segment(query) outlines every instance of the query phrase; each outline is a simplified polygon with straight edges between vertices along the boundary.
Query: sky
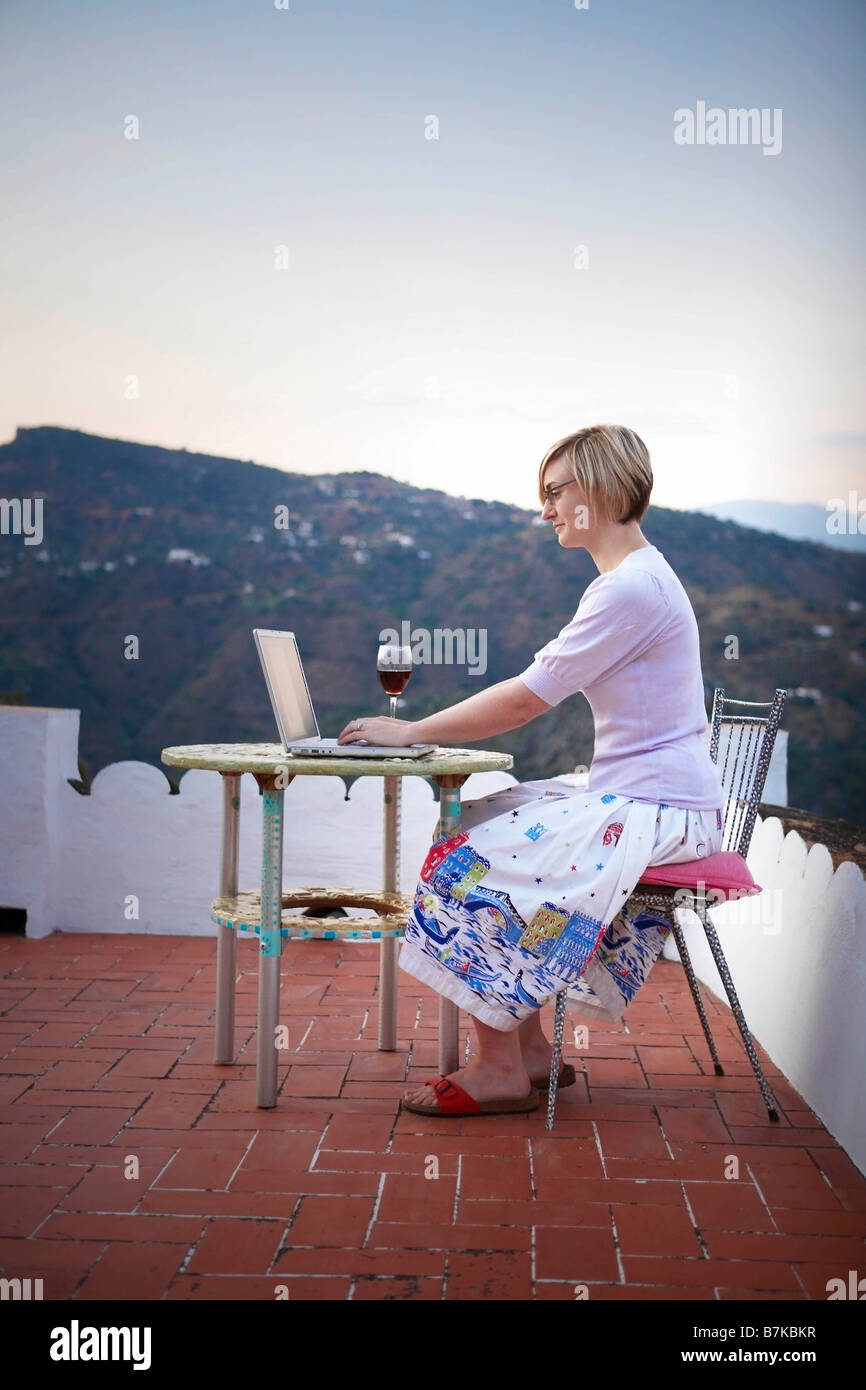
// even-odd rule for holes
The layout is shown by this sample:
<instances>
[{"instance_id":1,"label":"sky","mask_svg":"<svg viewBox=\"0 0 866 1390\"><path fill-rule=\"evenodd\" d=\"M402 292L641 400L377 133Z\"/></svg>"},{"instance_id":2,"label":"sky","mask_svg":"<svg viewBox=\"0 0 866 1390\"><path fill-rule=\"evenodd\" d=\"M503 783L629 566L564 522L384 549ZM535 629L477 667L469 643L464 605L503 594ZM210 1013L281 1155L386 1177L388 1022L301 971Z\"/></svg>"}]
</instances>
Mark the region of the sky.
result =
<instances>
[{"instance_id":1,"label":"sky","mask_svg":"<svg viewBox=\"0 0 866 1390\"><path fill-rule=\"evenodd\" d=\"M451 493L537 507L537 462L555 440L590 423L629 424L651 449L657 505L689 509L737 497L819 502L866 488L863 129L866 10L858 0L659 0L591 0L579 10L573 0L381 0L109 0L0 0L1 289L0 443L22 426L52 425L315 473L367 469ZM766 113L754 144L726 140L735 107Z\"/></svg>"}]
</instances>

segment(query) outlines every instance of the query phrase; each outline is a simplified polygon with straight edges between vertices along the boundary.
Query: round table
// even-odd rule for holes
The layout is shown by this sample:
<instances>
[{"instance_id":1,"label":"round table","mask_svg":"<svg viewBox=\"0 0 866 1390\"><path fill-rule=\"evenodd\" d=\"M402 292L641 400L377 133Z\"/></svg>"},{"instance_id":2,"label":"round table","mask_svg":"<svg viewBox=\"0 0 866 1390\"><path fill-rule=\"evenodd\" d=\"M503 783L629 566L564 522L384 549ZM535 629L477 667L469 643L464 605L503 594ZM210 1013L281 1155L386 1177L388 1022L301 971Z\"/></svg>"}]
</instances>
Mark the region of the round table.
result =
<instances>
[{"instance_id":1,"label":"round table","mask_svg":"<svg viewBox=\"0 0 866 1390\"><path fill-rule=\"evenodd\" d=\"M409 775L433 779L439 790L441 835L455 835L460 825L460 787L473 772L509 771L514 763L510 755L488 751L444 748L425 758L413 759L398 755L378 759L343 756L309 757L290 755L278 744L211 744L163 748L161 758L168 766L214 770L222 776L222 825L218 900L225 909L238 901L240 778L245 771L254 775L262 794L263 824L257 1038L257 1106L274 1108L277 1090L277 1028L279 1007L282 907L283 809L285 789L296 776L381 776L384 780L383 895L398 893L400 778ZM234 912L224 910L218 920L215 1064L234 1063L235 949ZM393 930L380 938L379 1049L392 1051L396 1046L396 949L399 932ZM458 1066L458 1007L443 997L440 1001L439 1069L444 1075Z\"/></svg>"}]
</instances>

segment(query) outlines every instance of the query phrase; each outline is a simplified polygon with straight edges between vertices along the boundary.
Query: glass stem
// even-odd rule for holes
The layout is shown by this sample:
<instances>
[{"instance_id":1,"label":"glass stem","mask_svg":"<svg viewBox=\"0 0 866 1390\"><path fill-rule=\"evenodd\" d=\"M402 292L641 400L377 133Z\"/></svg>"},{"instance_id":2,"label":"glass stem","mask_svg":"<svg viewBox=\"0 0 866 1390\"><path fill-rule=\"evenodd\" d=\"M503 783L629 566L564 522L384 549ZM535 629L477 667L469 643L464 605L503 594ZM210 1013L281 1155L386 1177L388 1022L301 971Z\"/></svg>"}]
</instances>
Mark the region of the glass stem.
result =
<instances>
[{"instance_id":1,"label":"glass stem","mask_svg":"<svg viewBox=\"0 0 866 1390\"><path fill-rule=\"evenodd\" d=\"M396 696L390 696L390 716L392 719L396 718L397 698Z\"/></svg>"}]
</instances>

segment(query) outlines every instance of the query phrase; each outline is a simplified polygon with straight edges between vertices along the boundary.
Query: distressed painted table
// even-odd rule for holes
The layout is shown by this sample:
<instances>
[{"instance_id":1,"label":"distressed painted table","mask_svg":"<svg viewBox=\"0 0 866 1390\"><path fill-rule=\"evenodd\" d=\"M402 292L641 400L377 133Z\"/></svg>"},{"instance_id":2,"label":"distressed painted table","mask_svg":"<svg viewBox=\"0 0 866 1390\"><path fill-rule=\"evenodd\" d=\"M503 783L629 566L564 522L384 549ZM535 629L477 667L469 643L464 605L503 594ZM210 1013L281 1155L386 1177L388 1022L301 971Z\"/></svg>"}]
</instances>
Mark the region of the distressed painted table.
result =
<instances>
[{"instance_id":1,"label":"distressed painted table","mask_svg":"<svg viewBox=\"0 0 866 1390\"><path fill-rule=\"evenodd\" d=\"M232 1064L234 1057L235 963L236 924L254 924L260 939L257 1035L257 1106L270 1109L276 1105L277 1079L276 1033L279 1013L280 963L283 936L325 935L324 931L304 930L302 917L297 928L284 925L282 886L284 790L297 775L384 778L383 904L394 904L398 895L400 787L403 776L430 777L439 788L441 834L456 834L460 821L460 787L473 772L508 771L514 762L510 755L495 752L444 748L428 758L414 760L397 755L379 760L347 757L307 758L289 756L276 744L214 744L163 748L162 761L169 766L219 771L222 779L222 822L219 891L213 914L218 925L215 1064ZM254 775L263 797L263 847L260 897L238 893L240 778L245 771ZM335 927L328 935L380 940L379 1049L393 1051L396 1045L396 977L397 943L404 927L393 925L374 932L361 927L346 933ZM458 1007L444 998L440 1000L439 1069L444 1074L458 1066ZM329 898L327 888L287 896L304 901ZM375 895L347 893L343 896L359 904Z\"/></svg>"}]
</instances>

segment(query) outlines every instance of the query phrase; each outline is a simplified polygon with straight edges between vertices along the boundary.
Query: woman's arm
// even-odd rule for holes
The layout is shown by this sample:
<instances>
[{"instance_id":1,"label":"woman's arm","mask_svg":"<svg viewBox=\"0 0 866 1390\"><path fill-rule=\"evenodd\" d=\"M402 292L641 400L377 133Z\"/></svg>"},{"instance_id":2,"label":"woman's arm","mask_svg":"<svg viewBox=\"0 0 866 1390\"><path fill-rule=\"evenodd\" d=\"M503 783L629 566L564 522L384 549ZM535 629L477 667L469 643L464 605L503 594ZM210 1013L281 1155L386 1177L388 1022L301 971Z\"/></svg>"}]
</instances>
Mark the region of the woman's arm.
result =
<instances>
[{"instance_id":1,"label":"woman's arm","mask_svg":"<svg viewBox=\"0 0 866 1390\"><path fill-rule=\"evenodd\" d=\"M407 746L412 743L460 744L479 740L520 727L552 707L529 689L518 677L513 677L488 688L446 709L416 721L392 720L386 717L362 716L363 730L358 730L353 719L337 737L340 744L362 741L389 746Z\"/></svg>"},{"instance_id":2,"label":"woman's arm","mask_svg":"<svg viewBox=\"0 0 866 1390\"><path fill-rule=\"evenodd\" d=\"M462 701L456 705L415 722L411 742L452 743L456 741L475 741L520 727L548 710L550 706L526 687L518 676L501 682Z\"/></svg>"}]
</instances>

